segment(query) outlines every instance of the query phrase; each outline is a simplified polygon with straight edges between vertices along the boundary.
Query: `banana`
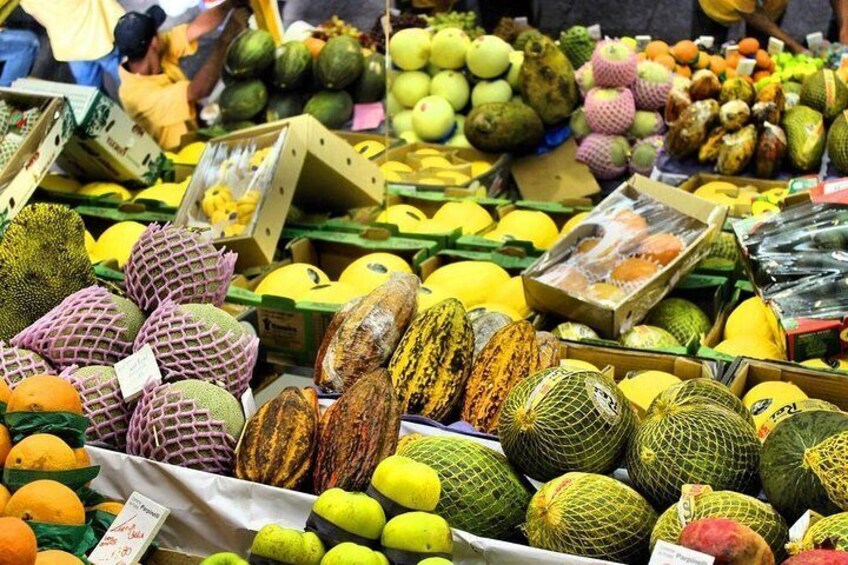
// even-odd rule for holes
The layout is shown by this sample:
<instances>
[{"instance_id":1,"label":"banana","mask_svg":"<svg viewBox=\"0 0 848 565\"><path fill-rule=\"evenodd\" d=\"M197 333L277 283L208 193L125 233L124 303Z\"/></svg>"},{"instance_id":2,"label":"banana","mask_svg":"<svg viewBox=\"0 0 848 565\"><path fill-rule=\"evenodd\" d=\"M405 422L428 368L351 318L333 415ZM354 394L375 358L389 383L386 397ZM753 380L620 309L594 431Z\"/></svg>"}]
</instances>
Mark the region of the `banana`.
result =
<instances>
[{"instance_id":1,"label":"banana","mask_svg":"<svg viewBox=\"0 0 848 565\"><path fill-rule=\"evenodd\" d=\"M205 191L201 203L201 208L206 215L210 218L219 210L229 205L234 205L231 192L228 187L221 185L214 185Z\"/></svg>"}]
</instances>

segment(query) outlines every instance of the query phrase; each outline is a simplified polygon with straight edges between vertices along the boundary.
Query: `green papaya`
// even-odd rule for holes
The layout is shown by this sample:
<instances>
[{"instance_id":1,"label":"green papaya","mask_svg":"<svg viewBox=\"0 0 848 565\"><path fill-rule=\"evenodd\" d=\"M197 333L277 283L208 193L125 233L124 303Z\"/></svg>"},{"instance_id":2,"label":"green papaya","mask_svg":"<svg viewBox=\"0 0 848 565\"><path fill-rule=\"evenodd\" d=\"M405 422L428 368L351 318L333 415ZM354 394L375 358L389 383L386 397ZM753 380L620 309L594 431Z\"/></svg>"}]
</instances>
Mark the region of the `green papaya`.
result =
<instances>
[{"instance_id":1,"label":"green papaya","mask_svg":"<svg viewBox=\"0 0 848 565\"><path fill-rule=\"evenodd\" d=\"M526 105L509 102L505 103L494 102L480 105L473 109L465 120L464 133L469 142L476 148L482 151L495 153L528 151L537 146L544 134L544 126L541 119L533 109Z\"/></svg>"}]
</instances>

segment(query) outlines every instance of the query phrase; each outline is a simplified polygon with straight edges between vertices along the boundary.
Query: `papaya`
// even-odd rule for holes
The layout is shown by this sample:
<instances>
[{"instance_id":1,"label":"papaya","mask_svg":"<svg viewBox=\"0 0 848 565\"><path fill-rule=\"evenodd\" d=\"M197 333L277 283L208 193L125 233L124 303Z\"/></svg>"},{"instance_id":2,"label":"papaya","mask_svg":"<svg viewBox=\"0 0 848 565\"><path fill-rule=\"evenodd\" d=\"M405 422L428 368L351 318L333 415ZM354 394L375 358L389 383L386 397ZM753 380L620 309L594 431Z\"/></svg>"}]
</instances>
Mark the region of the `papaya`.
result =
<instances>
[{"instance_id":1,"label":"papaya","mask_svg":"<svg viewBox=\"0 0 848 565\"><path fill-rule=\"evenodd\" d=\"M516 152L530 150L537 146L544 134L544 126L536 111L524 104L494 102L480 105L473 109L465 120L464 133L469 142L476 148L482 151L495 153Z\"/></svg>"}]
</instances>

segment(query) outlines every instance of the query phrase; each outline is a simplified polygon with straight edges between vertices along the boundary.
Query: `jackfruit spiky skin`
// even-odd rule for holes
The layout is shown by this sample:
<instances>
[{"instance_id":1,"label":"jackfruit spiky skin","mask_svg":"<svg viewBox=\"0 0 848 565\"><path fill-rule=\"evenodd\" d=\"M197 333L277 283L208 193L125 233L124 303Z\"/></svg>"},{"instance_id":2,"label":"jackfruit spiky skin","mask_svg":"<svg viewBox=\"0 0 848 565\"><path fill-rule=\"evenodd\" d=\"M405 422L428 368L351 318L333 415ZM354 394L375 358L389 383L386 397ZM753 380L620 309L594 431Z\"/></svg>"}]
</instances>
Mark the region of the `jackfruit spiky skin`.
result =
<instances>
[{"instance_id":1,"label":"jackfruit spiky skin","mask_svg":"<svg viewBox=\"0 0 848 565\"><path fill-rule=\"evenodd\" d=\"M96 283L94 272L84 246L84 225L81 217L66 206L51 204L33 204L25 208L11 221L0 242L0 339L9 339L53 308L72 293Z\"/></svg>"}]
</instances>

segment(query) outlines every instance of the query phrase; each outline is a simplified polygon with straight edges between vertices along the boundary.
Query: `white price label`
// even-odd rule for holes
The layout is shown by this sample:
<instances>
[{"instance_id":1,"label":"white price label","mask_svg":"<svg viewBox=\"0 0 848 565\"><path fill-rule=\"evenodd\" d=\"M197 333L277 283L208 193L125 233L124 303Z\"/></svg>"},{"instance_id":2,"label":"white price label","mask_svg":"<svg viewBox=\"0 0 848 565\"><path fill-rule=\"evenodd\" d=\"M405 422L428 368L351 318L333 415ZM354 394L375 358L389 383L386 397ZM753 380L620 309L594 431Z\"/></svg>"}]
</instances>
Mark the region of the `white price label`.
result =
<instances>
[{"instance_id":1,"label":"white price label","mask_svg":"<svg viewBox=\"0 0 848 565\"><path fill-rule=\"evenodd\" d=\"M602 39L601 29L600 24L594 24L587 27L587 32L591 38L597 41Z\"/></svg>"},{"instance_id":2,"label":"white price label","mask_svg":"<svg viewBox=\"0 0 848 565\"><path fill-rule=\"evenodd\" d=\"M734 53L737 53L739 49L737 45L728 45L725 49L725 57L729 56Z\"/></svg>"},{"instance_id":3,"label":"white price label","mask_svg":"<svg viewBox=\"0 0 848 565\"><path fill-rule=\"evenodd\" d=\"M123 399L127 402L135 400L149 383L161 384L162 378L159 368L152 349L149 344L145 344L139 351L115 364L114 367Z\"/></svg>"},{"instance_id":4,"label":"white price label","mask_svg":"<svg viewBox=\"0 0 848 565\"><path fill-rule=\"evenodd\" d=\"M245 392L241 397L241 401L244 412L245 418L249 419L256 413L257 409L255 398L253 394L252 389L248 387L248 388Z\"/></svg>"},{"instance_id":5,"label":"white price label","mask_svg":"<svg viewBox=\"0 0 848 565\"><path fill-rule=\"evenodd\" d=\"M808 529L816 522L821 519L821 515L811 510L807 510L789 529L789 538L790 542L800 543Z\"/></svg>"},{"instance_id":6,"label":"white price label","mask_svg":"<svg viewBox=\"0 0 848 565\"><path fill-rule=\"evenodd\" d=\"M648 44L651 42L652 38L650 35L636 35L635 38L637 46L637 51L644 51Z\"/></svg>"},{"instance_id":7,"label":"white price label","mask_svg":"<svg viewBox=\"0 0 848 565\"><path fill-rule=\"evenodd\" d=\"M169 509L137 493L133 492L118 515L101 540L89 556L88 560L95 565L133 565L138 563L164 524L170 512Z\"/></svg>"},{"instance_id":8,"label":"white price label","mask_svg":"<svg viewBox=\"0 0 848 565\"><path fill-rule=\"evenodd\" d=\"M781 40L774 37L769 37L767 51L771 55L776 55L783 52L785 48L785 43Z\"/></svg>"},{"instance_id":9,"label":"white price label","mask_svg":"<svg viewBox=\"0 0 848 565\"><path fill-rule=\"evenodd\" d=\"M809 49L815 53L822 49L824 40L824 36L822 32L817 32L806 35L806 41Z\"/></svg>"},{"instance_id":10,"label":"white price label","mask_svg":"<svg viewBox=\"0 0 848 565\"><path fill-rule=\"evenodd\" d=\"M716 559L712 556L660 540L656 544L648 565L714 565Z\"/></svg>"},{"instance_id":11,"label":"white price label","mask_svg":"<svg viewBox=\"0 0 848 565\"><path fill-rule=\"evenodd\" d=\"M737 71L738 75L743 76L751 76L755 69L756 65L756 61L753 59L741 59L737 66Z\"/></svg>"},{"instance_id":12,"label":"white price label","mask_svg":"<svg viewBox=\"0 0 848 565\"><path fill-rule=\"evenodd\" d=\"M698 38L699 39L695 42L706 49L710 49L715 45L715 40L714 36L707 35L703 35Z\"/></svg>"}]
</instances>

